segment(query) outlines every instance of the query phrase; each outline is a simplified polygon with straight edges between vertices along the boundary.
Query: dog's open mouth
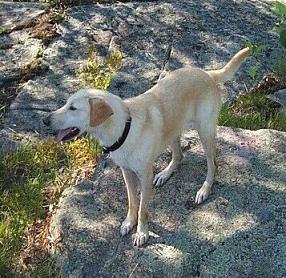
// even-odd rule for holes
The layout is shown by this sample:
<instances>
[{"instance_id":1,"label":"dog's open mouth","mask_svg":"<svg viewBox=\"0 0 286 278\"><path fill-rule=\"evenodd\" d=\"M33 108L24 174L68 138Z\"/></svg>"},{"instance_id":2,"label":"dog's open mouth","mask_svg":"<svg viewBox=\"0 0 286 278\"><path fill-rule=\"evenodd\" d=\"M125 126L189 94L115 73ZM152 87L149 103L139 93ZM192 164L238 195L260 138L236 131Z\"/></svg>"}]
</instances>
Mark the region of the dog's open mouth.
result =
<instances>
[{"instance_id":1,"label":"dog's open mouth","mask_svg":"<svg viewBox=\"0 0 286 278\"><path fill-rule=\"evenodd\" d=\"M58 143L62 141L65 141L70 140L77 136L80 132L80 129L79 129L75 127L70 127L72 128L62 129L57 131L56 134L56 140Z\"/></svg>"}]
</instances>

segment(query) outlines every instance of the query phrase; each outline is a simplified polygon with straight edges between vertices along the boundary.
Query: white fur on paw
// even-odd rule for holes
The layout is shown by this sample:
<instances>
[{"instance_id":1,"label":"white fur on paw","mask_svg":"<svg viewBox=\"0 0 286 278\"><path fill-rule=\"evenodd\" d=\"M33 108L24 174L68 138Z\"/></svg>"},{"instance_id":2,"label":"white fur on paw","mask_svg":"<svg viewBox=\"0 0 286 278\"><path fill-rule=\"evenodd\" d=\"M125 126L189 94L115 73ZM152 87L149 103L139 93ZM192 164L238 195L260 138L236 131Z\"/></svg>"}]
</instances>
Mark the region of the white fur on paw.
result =
<instances>
[{"instance_id":1,"label":"white fur on paw","mask_svg":"<svg viewBox=\"0 0 286 278\"><path fill-rule=\"evenodd\" d=\"M134 224L130 221L124 221L121 226L120 231L121 235L124 236L128 234L133 228L136 225Z\"/></svg>"},{"instance_id":2,"label":"white fur on paw","mask_svg":"<svg viewBox=\"0 0 286 278\"><path fill-rule=\"evenodd\" d=\"M147 243L147 242L149 238L149 233L147 232L148 233L143 232L139 232L137 231L136 233L132 235L132 241L134 246L140 247L146 243Z\"/></svg>"},{"instance_id":3,"label":"white fur on paw","mask_svg":"<svg viewBox=\"0 0 286 278\"><path fill-rule=\"evenodd\" d=\"M202 186L199 191L198 191L196 195L195 202L196 204L200 204L207 199L208 196L210 192L210 189L208 187L204 186Z\"/></svg>"},{"instance_id":4,"label":"white fur on paw","mask_svg":"<svg viewBox=\"0 0 286 278\"><path fill-rule=\"evenodd\" d=\"M171 174L167 173L169 172L164 170L162 171L156 175L153 181L153 184L157 186L161 186L162 185L169 179L170 175Z\"/></svg>"}]
</instances>

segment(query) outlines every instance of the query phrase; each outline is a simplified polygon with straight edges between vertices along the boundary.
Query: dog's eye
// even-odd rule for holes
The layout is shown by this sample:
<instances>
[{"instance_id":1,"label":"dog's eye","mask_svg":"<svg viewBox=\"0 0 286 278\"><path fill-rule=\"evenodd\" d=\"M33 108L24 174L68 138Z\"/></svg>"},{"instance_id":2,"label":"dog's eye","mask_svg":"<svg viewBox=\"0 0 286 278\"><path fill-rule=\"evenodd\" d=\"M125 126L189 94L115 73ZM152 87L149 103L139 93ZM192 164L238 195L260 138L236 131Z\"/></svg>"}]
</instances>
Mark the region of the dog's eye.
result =
<instances>
[{"instance_id":1,"label":"dog's eye","mask_svg":"<svg viewBox=\"0 0 286 278\"><path fill-rule=\"evenodd\" d=\"M71 107L69 109L73 111L74 111L78 109L73 106L69 106Z\"/></svg>"}]
</instances>

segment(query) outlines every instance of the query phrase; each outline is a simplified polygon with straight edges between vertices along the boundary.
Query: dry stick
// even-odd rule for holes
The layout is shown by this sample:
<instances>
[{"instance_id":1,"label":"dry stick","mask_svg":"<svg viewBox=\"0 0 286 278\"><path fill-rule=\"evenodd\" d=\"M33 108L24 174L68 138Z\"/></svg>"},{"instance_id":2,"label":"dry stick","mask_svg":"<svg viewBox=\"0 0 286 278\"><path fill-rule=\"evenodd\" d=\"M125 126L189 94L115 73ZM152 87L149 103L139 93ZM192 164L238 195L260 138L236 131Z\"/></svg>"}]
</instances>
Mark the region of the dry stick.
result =
<instances>
[{"instance_id":1,"label":"dry stick","mask_svg":"<svg viewBox=\"0 0 286 278\"><path fill-rule=\"evenodd\" d=\"M111 53L112 51L119 50L118 48L120 47L116 44L116 41L119 37L117 35L113 35L110 41L108 49L108 52Z\"/></svg>"},{"instance_id":2,"label":"dry stick","mask_svg":"<svg viewBox=\"0 0 286 278\"><path fill-rule=\"evenodd\" d=\"M155 84L162 79L165 72L166 65L170 58L173 46L172 47L173 43L172 41L168 46L166 53L165 60L164 58L163 64L161 69L161 73L160 73L158 78L157 81L154 82Z\"/></svg>"},{"instance_id":3,"label":"dry stick","mask_svg":"<svg viewBox=\"0 0 286 278\"><path fill-rule=\"evenodd\" d=\"M140 263L137 263L129 275L128 278L131 278L133 273L134 273L139 264Z\"/></svg>"},{"instance_id":4,"label":"dry stick","mask_svg":"<svg viewBox=\"0 0 286 278\"><path fill-rule=\"evenodd\" d=\"M247 93L249 93L249 91L244 81L243 85L244 83L244 87Z\"/></svg>"}]
</instances>

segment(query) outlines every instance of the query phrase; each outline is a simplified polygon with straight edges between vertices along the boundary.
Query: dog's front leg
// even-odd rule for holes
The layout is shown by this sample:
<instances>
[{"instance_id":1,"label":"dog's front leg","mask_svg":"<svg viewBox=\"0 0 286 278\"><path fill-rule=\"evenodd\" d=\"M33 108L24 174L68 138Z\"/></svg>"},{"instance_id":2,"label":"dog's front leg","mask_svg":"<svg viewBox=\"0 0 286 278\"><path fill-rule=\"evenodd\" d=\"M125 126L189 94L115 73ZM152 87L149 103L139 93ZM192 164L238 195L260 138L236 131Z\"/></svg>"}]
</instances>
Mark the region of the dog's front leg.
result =
<instances>
[{"instance_id":1,"label":"dog's front leg","mask_svg":"<svg viewBox=\"0 0 286 278\"><path fill-rule=\"evenodd\" d=\"M121 168L123 176L125 181L128 197L128 212L126 218L122 223L120 231L122 236L123 236L129 233L136 224L137 222L138 209L139 205L139 201L136 195L137 191L137 186L139 186L139 181L135 173L129 170L122 168Z\"/></svg>"},{"instance_id":2,"label":"dog's front leg","mask_svg":"<svg viewBox=\"0 0 286 278\"><path fill-rule=\"evenodd\" d=\"M153 188L152 184L153 176L152 165L150 162L150 166L149 166L144 169L142 169L142 172L138 174L138 176L140 183L141 194L140 197L140 202L138 214L138 221L137 230L136 234L133 235L133 245L136 246L140 247L141 246L147 242L149 238L148 219L148 211L149 203L153 195Z\"/></svg>"}]
</instances>

